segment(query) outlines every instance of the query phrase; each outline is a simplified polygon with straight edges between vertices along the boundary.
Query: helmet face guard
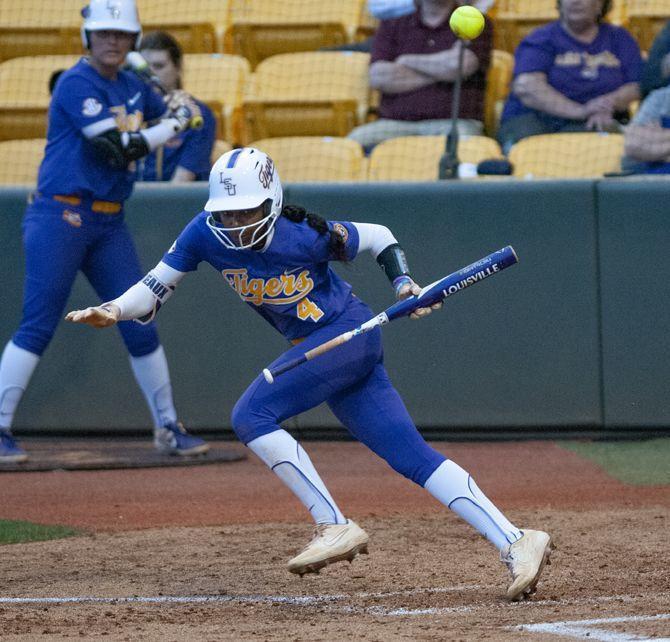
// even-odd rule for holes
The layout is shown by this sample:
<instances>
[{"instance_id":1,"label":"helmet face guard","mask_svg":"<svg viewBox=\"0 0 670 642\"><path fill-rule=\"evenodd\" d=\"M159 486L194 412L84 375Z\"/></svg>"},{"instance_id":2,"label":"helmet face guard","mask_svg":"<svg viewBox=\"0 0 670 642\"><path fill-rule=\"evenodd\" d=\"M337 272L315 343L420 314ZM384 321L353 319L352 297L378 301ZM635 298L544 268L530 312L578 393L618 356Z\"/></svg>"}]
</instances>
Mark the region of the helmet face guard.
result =
<instances>
[{"instance_id":1,"label":"helmet face guard","mask_svg":"<svg viewBox=\"0 0 670 642\"><path fill-rule=\"evenodd\" d=\"M217 239L229 249L253 249L264 240L264 248L271 238L277 218L281 214L283 195L282 186L273 162L265 153L253 148L239 148L226 153L217 160L210 173L209 182L209 199L204 208L209 214L206 220L207 225ZM246 225L234 227L225 227L217 213L250 210L255 209L264 205L263 216L259 221Z\"/></svg>"},{"instance_id":2,"label":"helmet face guard","mask_svg":"<svg viewBox=\"0 0 670 642\"><path fill-rule=\"evenodd\" d=\"M263 218L256 222L246 225L235 227L228 227L224 226L221 220L220 212L213 212L208 216L206 221L209 228L217 238L221 242L230 249L251 249L266 238L266 244L269 236L273 231L277 216L272 210L272 201L269 199L263 203ZM241 241L250 232L249 240L246 243ZM237 243L232 239L238 238Z\"/></svg>"},{"instance_id":3,"label":"helmet face guard","mask_svg":"<svg viewBox=\"0 0 670 642\"><path fill-rule=\"evenodd\" d=\"M83 8L81 12L84 19L81 29L81 37L84 48L89 49L90 45L88 32L95 31L118 31L136 34L134 49L138 49L141 41L142 32L135 0L90 0L89 4Z\"/></svg>"}]
</instances>

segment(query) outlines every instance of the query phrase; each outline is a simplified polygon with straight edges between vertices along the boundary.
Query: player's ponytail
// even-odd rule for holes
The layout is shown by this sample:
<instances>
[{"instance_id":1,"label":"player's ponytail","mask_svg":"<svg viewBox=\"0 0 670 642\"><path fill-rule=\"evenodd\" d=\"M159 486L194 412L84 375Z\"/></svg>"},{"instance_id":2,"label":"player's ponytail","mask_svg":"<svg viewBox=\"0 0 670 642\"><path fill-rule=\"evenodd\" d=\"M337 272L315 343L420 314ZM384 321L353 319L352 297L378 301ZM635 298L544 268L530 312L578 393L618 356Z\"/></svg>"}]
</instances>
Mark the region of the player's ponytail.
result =
<instances>
[{"instance_id":1,"label":"player's ponytail","mask_svg":"<svg viewBox=\"0 0 670 642\"><path fill-rule=\"evenodd\" d=\"M346 261L345 240L341 235L329 228L326 220L319 215L309 212L305 208L295 205L284 205L281 214L291 221L296 223L300 223L307 219L307 224L320 234L328 234L330 238L328 243L337 261Z\"/></svg>"}]
</instances>

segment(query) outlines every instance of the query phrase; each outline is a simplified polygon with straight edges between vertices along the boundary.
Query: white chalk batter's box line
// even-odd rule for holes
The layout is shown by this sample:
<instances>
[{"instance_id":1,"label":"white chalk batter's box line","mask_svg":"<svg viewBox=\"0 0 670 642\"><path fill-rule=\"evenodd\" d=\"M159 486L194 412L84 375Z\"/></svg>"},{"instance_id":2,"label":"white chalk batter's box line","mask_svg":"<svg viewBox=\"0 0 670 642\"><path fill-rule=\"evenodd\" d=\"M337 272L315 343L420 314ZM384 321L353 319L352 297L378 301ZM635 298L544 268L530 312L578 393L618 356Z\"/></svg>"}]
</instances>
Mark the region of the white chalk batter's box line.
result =
<instances>
[{"instance_id":1,"label":"white chalk batter's box line","mask_svg":"<svg viewBox=\"0 0 670 642\"><path fill-rule=\"evenodd\" d=\"M251 594L245 595L142 596L100 597L96 596L0 598L0 606L92 604L156 604L160 605L183 604L284 604L289 606L325 608L330 611L351 614L397 617L439 616L460 613L473 613L483 609L489 612L493 609L507 610L514 609L528 609L545 606L580 606L613 602L628 604L647 599L651 596L639 595L634 596L628 595L600 596L589 598L584 597L558 600L531 600L511 605L502 601L450 607L435 607L416 609L378 605L366 607L361 607L349 604L342 604L343 601L358 598L372 598L381 599L391 597L474 591L481 589L482 585L461 585L463 586L420 588L389 592L360 592L352 594L312 595L299 596ZM653 593L654 598L670 597L670 593ZM637 638L615 638L617 642ZM522 625L525 626L551 626L551 622L543 625ZM599 639L588 635L587 639ZM664 614L660 618L668 617Z\"/></svg>"},{"instance_id":2,"label":"white chalk batter's box line","mask_svg":"<svg viewBox=\"0 0 670 642\"><path fill-rule=\"evenodd\" d=\"M670 637L650 637L642 635L636 635L624 632L613 631L594 627L623 623L651 622L665 620L670 620L670 613L645 616L629 616L582 620L530 624L508 627L508 629L533 633L547 633L574 639L593 640L601 642L627 642L647 640L654 640L654 642L670 642Z\"/></svg>"}]
</instances>

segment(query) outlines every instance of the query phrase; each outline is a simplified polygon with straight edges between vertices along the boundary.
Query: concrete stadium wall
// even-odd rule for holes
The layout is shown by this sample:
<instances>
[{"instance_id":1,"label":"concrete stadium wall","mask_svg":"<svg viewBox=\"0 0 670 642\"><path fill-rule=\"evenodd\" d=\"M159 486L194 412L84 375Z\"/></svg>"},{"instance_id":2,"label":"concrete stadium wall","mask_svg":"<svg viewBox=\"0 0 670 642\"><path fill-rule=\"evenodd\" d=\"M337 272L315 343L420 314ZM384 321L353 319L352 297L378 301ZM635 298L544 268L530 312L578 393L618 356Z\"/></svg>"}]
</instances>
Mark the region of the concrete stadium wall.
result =
<instances>
[{"instance_id":1,"label":"concrete stadium wall","mask_svg":"<svg viewBox=\"0 0 670 642\"><path fill-rule=\"evenodd\" d=\"M400 320L384 328L387 367L417 424L423 428L467 431L541 427L597 430L605 427L668 426L668 338L662 320L668 318L670 303L661 267L670 231L670 221L662 214L669 184L633 182L559 182L489 181L411 185L288 185L286 202L300 203L330 218L385 223L405 246L415 278L424 284L509 243L517 249L520 264L450 300L442 312L424 321ZM249 383L285 346L284 340L238 298L215 271L205 265L185 280L159 315L158 325L171 367L175 397L183 420L192 428L229 428L231 407ZM131 373L119 334L62 323L40 365L16 416L16 430L90 428L141 428L149 425L149 416ZM174 188L139 185L126 210L145 268L153 266L206 199L206 184ZM20 229L27 189L0 190L1 288L0 343L4 344L19 323L23 269ZM376 311L392 302L391 289L371 256L361 256L354 263L336 268ZM294 421L292 427L330 428L339 424L326 408L317 408ZM67 309L85 306L97 301L91 287L79 276Z\"/></svg>"}]
</instances>

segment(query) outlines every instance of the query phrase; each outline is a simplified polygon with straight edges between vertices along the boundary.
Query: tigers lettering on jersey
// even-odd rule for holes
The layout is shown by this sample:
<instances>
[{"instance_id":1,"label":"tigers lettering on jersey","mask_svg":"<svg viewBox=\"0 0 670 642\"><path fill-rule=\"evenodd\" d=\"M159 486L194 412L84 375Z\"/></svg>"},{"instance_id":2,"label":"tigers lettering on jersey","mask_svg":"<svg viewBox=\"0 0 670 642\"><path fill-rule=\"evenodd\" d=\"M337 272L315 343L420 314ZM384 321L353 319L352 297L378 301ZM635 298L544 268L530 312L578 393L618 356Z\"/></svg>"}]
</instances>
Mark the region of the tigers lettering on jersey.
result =
<instances>
[{"instance_id":1,"label":"tigers lettering on jersey","mask_svg":"<svg viewBox=\"0 0 670 642\"><path fill-rule=\"evenodd\" d=\"M287 271L277 277L265 278L249 278L246 268L226 269L221 272L228 283L244 301L259 306L264 304L273 305L287 305L297 302L311 292L314 286L314 281L309 275L309 270L303 270L298 274Z\"/></svg>"}]
</instances>

